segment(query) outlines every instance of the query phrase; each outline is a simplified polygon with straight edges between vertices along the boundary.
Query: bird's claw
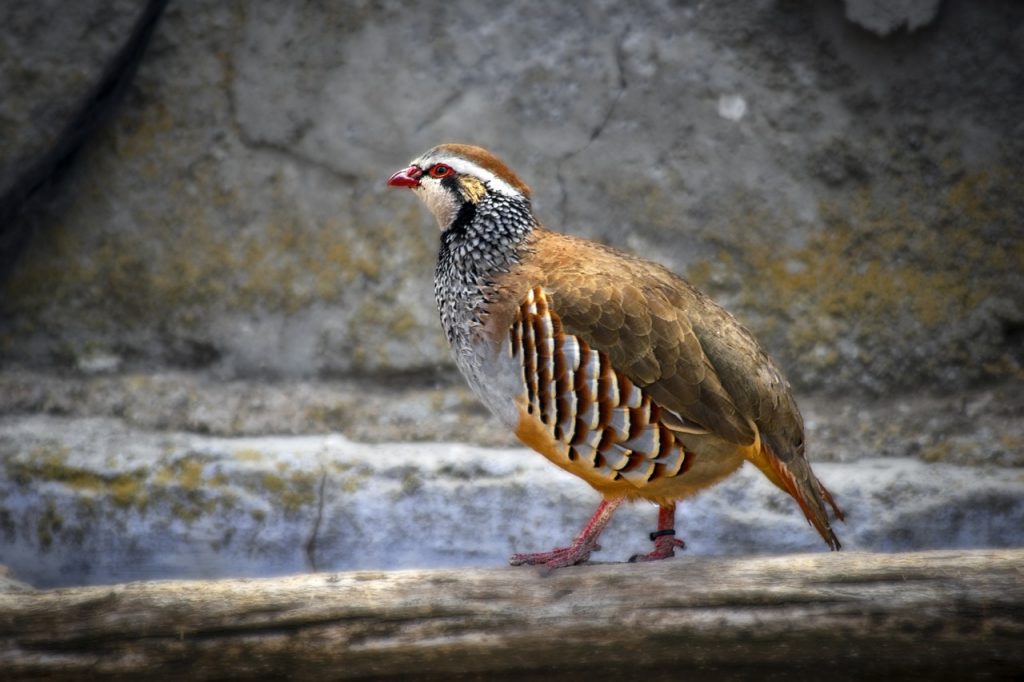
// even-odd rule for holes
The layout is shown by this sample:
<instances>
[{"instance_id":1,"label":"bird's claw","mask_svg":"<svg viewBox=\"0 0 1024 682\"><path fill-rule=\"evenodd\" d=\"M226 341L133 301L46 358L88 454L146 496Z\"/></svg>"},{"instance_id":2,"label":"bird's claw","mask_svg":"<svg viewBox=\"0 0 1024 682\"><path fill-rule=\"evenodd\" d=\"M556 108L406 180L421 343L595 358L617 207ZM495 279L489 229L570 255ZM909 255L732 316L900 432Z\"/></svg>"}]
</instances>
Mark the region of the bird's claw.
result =
<instances>
[{"instance_id":1,"label":"bird's claw","mask_svg":"<svg viewBox=\"0 0 1024 682\"><path fill-rule=\"evenodd\" d=\"M574 543L567 547L557 548L548 552L530 553L520 553L512 555L509 560L510 564L515 566L522 565L539 565L550 571L559 568L575 565L586 562L592 553L601 549L600 545L595 542Z\"/></svg>"},{"instance_id":2,"label":"bird's claw","mask_svg":"<svg viewBox=\"0 0 1024 682\"><path fill-rule=\"evenodd\" d=\"M685 541L666 535L655 538L655 548L651 553L633 555L629 560L630 563L654 561L670 558L675 555L674 550L677 547L681 549L685 549Z\"/></svg>"}]
</instances>

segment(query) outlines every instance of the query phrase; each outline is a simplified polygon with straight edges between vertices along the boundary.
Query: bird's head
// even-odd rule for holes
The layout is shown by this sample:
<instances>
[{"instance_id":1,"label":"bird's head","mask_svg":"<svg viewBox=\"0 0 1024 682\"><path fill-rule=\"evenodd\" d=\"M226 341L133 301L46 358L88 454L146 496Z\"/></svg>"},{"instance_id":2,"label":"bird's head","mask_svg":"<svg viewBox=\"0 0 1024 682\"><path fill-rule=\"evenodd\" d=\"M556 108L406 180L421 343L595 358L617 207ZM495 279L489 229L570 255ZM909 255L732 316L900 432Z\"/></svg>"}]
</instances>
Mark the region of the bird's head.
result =
<instances>
[{"instance_id":1,"label":"bird's head","mask_svg":"<svg viewBox=\"0 0 1024 682\"><path fill-rule=\"evenodd\" d=\"M411 188L424 202L437 220L439 228L444 231L456 224L461 216L475 213L476 207L491 198L500 198L529 204L530 190L502 161L483 148L460 144L442 144L430 150L414 160L408 167L393 174L387 181L388 186Z\"/></svg>"}]
</instances>

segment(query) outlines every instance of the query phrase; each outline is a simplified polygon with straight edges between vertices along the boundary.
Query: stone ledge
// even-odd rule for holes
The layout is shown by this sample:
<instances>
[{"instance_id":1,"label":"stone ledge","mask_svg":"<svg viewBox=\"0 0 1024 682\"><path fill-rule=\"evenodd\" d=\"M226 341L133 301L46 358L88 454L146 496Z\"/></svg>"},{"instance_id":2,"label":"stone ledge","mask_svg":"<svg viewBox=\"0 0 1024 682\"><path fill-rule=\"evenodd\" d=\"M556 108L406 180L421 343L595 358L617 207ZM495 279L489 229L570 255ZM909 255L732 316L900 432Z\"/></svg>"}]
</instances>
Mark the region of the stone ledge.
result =
<instances>
[{"instance_id":1,"label":"stone ledge","mask_svg":"<svg viewBox=\"0 0 1024 682\"><path fill-rule=\"evenodd\" d=\"M500 567L512 552L545 550L564 543L576 533L599 500L594 490L529 450L489 448L453 443L359 443L337 435L276 436L228 438L136 429L110 418L69 418L38 416L0 416L0 558L16 578L39 587L126 582L131 580L274 576L309 570ZM848 520L836 528L845 549L859 551L1024 547L1024 474L1020 468L959 466L898 458L815 463L815 469L847 511ZM680 504L677 526L692 556L811 552L824 548L793 502L747 466L727 481ZM621 509L603 536L599 560L623 560L650 547L646 535L656 521L653 505L638 503Z\"/></svg>"}]
</instances>

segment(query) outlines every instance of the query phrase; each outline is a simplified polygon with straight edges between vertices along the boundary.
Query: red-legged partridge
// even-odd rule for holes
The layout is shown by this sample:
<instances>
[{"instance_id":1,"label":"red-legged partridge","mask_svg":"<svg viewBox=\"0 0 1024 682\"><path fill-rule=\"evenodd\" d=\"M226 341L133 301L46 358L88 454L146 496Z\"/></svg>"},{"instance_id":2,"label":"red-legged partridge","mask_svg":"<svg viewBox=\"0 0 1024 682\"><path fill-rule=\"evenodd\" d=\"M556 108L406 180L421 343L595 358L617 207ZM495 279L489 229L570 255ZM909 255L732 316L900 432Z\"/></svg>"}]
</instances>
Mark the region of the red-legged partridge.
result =
<instances>
[{"instance_id":1,"label":"red-legged partridge","mask_svg":"<svg viewBox=\"0 0 1024 682\"><path fill-rule=\"evenodd\" d=\"M786 379L748 331L732 315L666 268L599 244L546 230L533 215L529 189L503 162L481 147L446 143L427 152L387 180L390 186L411 188L428 207L442 230L434 293L456 363L479 398L524 443L597 489L605 498L591 519L567 548L510 557L513 564L542 564L552 569L584 562L597 547L597 538L623 500L646 499L660 506L658 530L651 534L655 549L637 560L669 558L682 542L674 537L675 503L726 478L748 460L795 500L832 550L841 546L829 523L826 502L840 520L842 513L805 458L802 419Z\"/></svg>"}]
</instances>

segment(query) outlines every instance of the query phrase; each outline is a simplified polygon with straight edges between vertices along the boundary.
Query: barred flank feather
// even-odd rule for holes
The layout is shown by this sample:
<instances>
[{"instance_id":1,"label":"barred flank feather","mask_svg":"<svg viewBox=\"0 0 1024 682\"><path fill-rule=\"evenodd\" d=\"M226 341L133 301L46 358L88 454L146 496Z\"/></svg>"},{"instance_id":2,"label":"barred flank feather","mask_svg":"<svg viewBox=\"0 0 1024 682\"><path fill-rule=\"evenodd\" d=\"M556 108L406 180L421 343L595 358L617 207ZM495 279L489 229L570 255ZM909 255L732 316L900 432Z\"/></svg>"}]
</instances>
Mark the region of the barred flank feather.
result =
<instances>
[{"instance_id":1,"label":"barred flank feather","mask_svg":"<svg viewBox=\"0 0 1024 682\"><path fill-rule=\"evenodd\" d=\"M689 468L690 460L671 431L659 423L660 408L623 374L613 368L607 355L593 349L583 340L565 332L558 317L550 308L544 289L537 287L529 291L517 311L509 335L511 352L521 368L529 413L538 417L552 438L567 445L566 462L593 468L610 481L625 479L639 488L658 478L679 476Z\"/></svg>"}]
</instances>

